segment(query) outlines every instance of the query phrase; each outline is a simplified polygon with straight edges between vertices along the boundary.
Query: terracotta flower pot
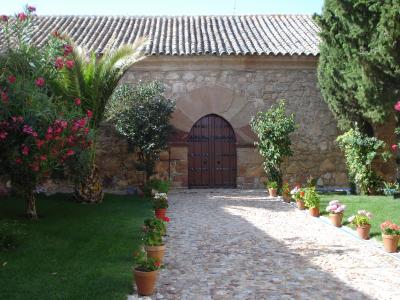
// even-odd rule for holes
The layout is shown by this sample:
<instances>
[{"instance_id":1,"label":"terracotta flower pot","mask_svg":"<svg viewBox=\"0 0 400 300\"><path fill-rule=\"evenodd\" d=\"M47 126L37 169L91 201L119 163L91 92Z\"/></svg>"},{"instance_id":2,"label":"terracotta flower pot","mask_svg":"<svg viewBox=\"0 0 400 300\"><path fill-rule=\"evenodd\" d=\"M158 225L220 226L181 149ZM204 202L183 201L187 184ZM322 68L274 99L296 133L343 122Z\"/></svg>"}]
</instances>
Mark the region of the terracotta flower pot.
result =
<instances>
[{"instance_id":1,"label":"terracotta flower pot","mask_svg":"<svg viewBox=\"0 0 400 300\"><path fill-rule=\"evenodd\" d=\"M342 223L343 213L332 213L330 214L329 215L330 219L332 223L335 227L341 227L342 225Z\"/></svg>"},{"instance_id":2,"label":"terracotta flower pot","mask_svg":"<svg viewBox=\"0 0 400 300\"><path fill-rule=\"evenodd\" d=\"M155 209L155 214L156 218L161 219L165 218L167 209L165 208L157 208L159 209Z\"/></svg>"},{"instance_id":3,"label":"terracotta flower pot","mask_svg":"<svg viewBox=\"0 0 400 300\"><path fill-rule=\"evenodd\" d=\"M320 212L318 207L313 207L315 208L309 208L309 212L311 216L315 217L319 217L320 216Z\"/></svg>"},{"instance_id":4,"label":"terracotta flower pot","mask_svg":"<svg viewBox=\"0 0 400 300\"><path fill-rule=\"evenodd\" d=\"M290 203L291 201L291 196L288 194L283 194L283 201L287 203Z\"/></svg>"},{"instance_id":5,"label":"terracotta flower pot","mask_svg":"<svg viewBox=\"0 0 400 300\"><path fill-rule=\"evenodd\" d=\"M371 226L370 224L366 224L368 225L358 226L356 229L358 234L361 239L365 239L365 240L369 239L369 234Z\"/></svg>"},{"instance_id":6,"label":"terracotta flower pot","mask_svg":"<svg viewBox=\"0 0 400 300\"><path fill-rule=\"evenodd\" d=\"M303 210L305 210L305 205L304 201L300 200L296 200L296 203L298 207L298 209Z\"/></svg>"},{"instance_id":7,"label":"terracotta flower pot","mask_svg":"<svg viewBox=\"0 0 400 300\"><path fill-rule=\"evenodd\" d=\"M145 245L145 250L147 253L148 257L151 257L157 259L161 262L163 261L163 259L165 251L166 246L165 245L159 246L149 246Z\"/></svg>"},{"instance_id":8,"label":"terracotta flower pot","mask_svg":"<svg viewBox=\"0 0 400 300\"><path fill-rule=\"evenodd\" d=\"M147 272L139 271L134 269L133 271L134 279L137 289L138 294L142 296L149 296L153 294L154 293L156 281L159 273L159 270Z\"/></svg>"},{"instance_id":9,"label":"terracotta flower pot","mask_svg":"<svg viewBox=\"0 0 400 300\"><path fill-rule=\"evenodd\" d=\"M277 197L277 189L270 188L268 190L270 198L271 197Z\"/></svg>"},{"instance_id":10,"label":"terracotta flower pot","mask_svg":"<svg viewBox=\"0 0 400 300\"><path fill-rule=\"evenodd\" d=\"M383 244L384 242L384 247L385 251L389 253L393 253L397 252L398 243L400 238L400 235L388 235L382 234Z\"/></svg>"}]
</instances>

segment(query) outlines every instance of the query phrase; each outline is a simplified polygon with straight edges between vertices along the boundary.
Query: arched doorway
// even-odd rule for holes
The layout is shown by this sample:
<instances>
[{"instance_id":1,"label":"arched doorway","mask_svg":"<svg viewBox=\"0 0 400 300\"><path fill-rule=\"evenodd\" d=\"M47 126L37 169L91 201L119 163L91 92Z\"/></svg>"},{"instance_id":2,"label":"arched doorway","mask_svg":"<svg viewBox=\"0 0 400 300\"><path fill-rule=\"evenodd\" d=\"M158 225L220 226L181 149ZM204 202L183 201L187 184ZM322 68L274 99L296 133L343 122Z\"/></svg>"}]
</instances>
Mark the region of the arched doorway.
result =
<instances>
[{"instance_id":1,"label":"arched doorway","mask_svg":"<svg viewBox=\"0 0 400 300\"><path fill-rule=\"evenodd\" d=\"M219 116L214 114L209 114L198 120L192 127L188 137L189 146L188 151L188 184L189 188L221 188L236 187L237 162L236 157L236 141L235 134L232 127L226 120Z\"/></svg>"}]
</instances>

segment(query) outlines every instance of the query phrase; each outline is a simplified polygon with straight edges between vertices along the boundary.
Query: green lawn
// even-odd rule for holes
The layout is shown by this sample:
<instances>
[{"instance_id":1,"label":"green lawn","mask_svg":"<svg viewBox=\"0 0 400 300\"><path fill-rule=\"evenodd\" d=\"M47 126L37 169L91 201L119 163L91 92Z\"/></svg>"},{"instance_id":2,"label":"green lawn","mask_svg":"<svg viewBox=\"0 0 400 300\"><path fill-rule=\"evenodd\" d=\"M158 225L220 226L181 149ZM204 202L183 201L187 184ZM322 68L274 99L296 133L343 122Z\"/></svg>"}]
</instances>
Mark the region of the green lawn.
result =
<instances>
[{"instance_id":1,"label":"green lawn","mask_svg":"<svg viewBox=\"0 0 400 300\"><path fill-rule=\"evenodd\" d=\"M118 299L125 299L132 288L132 252L139 246L141 237L141 227L144 218L152 214L151 205L148 200L127 196L106 195L102 205L87 205L71 202L69 195L57 195L49 197L41 197L38 201L38 212L41 218L36 223L20 217L24 210L24 202L9 198L0 200L0 222L5 219L18 220L22 225L25 235L21 245L14 250L0 251L0 299Z\"/></svg>"},{"instance_id":2,"label":"green lawn","mask_svg":"<svg viewBox=\"0 0 400 300\"><path fill-rule=\"evenodd\" d=\"M345 225L349 225L346 219L359 210L364 209L371 212L374 215L371 221L372 228L371 229L371 236L381 240L380 224L386 220L390 220L396 224L400 224L400 199L393 199L393 197L383 196L365 196L323 195L321 201L321 214L328 215L325 209L329 201L336 199L346 205L346 210L344 216Z\"/></svg>"}]
</instances>

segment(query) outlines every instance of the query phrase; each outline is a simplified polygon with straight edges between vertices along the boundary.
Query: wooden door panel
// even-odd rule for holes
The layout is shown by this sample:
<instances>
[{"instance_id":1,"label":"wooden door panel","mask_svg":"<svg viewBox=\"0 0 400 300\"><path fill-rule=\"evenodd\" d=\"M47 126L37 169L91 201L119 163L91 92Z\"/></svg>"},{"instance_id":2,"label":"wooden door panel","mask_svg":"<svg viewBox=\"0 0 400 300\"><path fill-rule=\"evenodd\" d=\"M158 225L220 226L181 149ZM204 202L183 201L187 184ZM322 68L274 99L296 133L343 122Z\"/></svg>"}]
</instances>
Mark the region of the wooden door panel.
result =
<instances>
[{"instance_id":1,"label":"wooden door panel","mask_svg":"<svg viewBox=\"0 0 400 300\"><path fill-rule=\"evenodd\" d=\"M202 118L194 124L189 134L188 163L189 187L236 187L236 141L234 131L228 122L219 116L211 114Z\"/></svg>"}]
</instances>

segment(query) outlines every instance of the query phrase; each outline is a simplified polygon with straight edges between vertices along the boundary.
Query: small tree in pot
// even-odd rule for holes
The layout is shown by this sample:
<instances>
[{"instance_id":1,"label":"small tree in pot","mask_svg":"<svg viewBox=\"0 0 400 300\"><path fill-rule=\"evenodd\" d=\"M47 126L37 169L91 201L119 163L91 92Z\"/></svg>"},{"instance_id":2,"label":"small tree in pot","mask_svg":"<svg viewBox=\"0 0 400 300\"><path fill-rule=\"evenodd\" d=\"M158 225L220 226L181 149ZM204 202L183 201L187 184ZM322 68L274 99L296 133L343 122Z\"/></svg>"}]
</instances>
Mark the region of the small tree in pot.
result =
<instances>
[{"instance_id":1,"label":"small tree in pot","mask_svg":"<svg viewBox=\"0 0 400 300\"><path fill-rule=\"evenodd\" d=\"M282 174L281 165L284 158L292 155L293 153L290 147L291 145L290 134L295 131L296 127L294 118L294 114L287 116L286 114L285 103L282 99L276 106L272 106L269 110L263 112L259 112L256 116L252 118L250 125L253 131L257 135L258 141L254 143L258 148L260 155L265 159L263 164L268 180L277 182L279 189L282 184Z\"/></svg>"},{"instance_id":2,"label":"small tree in pot","mask_svg":"<svg viewBox=\"0 0 400 300\"><path fill-rule=\"evenodd\" d=\"M320 198L314 187L306 187L305 190L304 197L304 201L305 205L309 210L311 216L315 217L319 217L320 210L319 212L320 204Z\"/></svg>"}]
</instances>

